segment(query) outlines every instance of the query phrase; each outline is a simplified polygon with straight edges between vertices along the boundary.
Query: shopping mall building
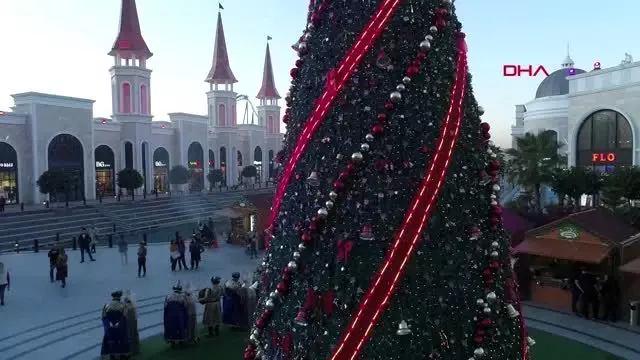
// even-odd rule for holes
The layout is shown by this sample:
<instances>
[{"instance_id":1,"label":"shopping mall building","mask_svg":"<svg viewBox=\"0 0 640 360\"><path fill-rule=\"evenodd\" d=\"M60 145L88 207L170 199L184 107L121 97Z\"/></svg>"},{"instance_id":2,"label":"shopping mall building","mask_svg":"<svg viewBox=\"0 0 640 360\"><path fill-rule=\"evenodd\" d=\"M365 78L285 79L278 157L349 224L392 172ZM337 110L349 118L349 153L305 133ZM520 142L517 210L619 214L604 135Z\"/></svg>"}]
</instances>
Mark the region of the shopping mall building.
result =
<instances>
[{"instance_id":1,"label":"shopping mall building","mask_svg":"<svg viewBox=\"0 0 640 360\"><path fill-rule=\"evenodd\" d=\"M275 87L270 52L267 44L264 66L262 87L258 92L259 105L254 108L246 95L237 94L234 90L235 77L230 66L221 18L218 13L215 47L212 66L205 80L208 84L206 115L171 113L165 121L153 120L152 111L151 70L147 68L147 61L152 55L141 34L135 0L123 0L119 33L109 55L113 57L114 65L110 68L112 97L112 118L94 118L92 100L31 92L12 95L15 105L10 111L0 112L0 196L12 203L37 203L47 200L36 184L38 178L46 169L61 169L70 174L73 180L70 200L94 199L100 194L111 197L118 192L115 175L120 168L136 168L146 180L139 192L168 191L168 170L175 165L185 165L192 173L190 188L196 190L208 187L205 175L213 168L222 169L226 177L226 184L232 185L238 182L242 167L252 164L256 166L259 178L264 181L271 177L273 169L272 160L281 147L279 95ZM246 117L238 123L236 107L244 103Z\"/></svg>"},{"instance_id":2,"label":"shopping mall building","mask_svg":"<svg viewBox=\"0 0 640 360\"><path fill-rule=\"evenodd\" d=\"M534 99L523 105L516 105L516 121L512 129L513 147L517 146L514 139L527 133L538 133L542 131L554 131L560 143L565 144L561 151L568 155L569 166L587 166L603 171L610 171L617 166L640 165L638 138L640 131L640 62L633 62L628 54L620 66L609 68L601 68L599 63L594 64L594 69L588 72L575 68L572 60L568 55L560 69L553 72L540 83Z\"/></svg>"}]
</instances>

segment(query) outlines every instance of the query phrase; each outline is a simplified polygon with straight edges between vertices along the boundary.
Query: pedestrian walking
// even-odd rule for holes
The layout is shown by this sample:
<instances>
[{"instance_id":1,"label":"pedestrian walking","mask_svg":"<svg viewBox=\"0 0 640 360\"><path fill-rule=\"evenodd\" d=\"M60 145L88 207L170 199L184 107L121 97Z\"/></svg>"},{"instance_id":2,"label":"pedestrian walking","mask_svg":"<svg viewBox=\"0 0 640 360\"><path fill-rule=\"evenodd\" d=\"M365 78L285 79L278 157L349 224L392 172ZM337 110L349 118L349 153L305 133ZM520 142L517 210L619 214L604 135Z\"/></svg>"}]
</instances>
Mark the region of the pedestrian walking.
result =
<instances>
[{"instance_id":1,"label":"pedestrian walking","mask_svg":"<svg viewBox=\"0 0 640 360\"><path fill-rule=\"evenodd\" d=\"M178 246L176 240L171 240L169 247L170 253L170 255L171 271L175 272L178 261L178 259L180 256L180 254L178 250Z\"/></svg>"},{"instance_id":2,"label":"pedestrian walking","mask_svg":"<svg viewBox=\"0 0 640 360\"><path fill-rule=\"evenodd\" d=\"M56 267L57 260L60 253L60 249L57 242L56 243L48 252L49 264L50 264L49 269L49 273L51 284L55 281L54 275L54 271Z\"/></svg>"},{"instance_id":3,"label":"pedestrian walking","mask_svg":"<svg viewBox=\"0 0 640 360\"><path fill-rule=\"evenodd\" d=\"M201 254L204 250L199 241L194 237L190 243L189 247L190 257L190 269L193 270L198 270L199 268L199 264L201 260Z\"/></svg>"},{"instance_id":4,"label":"pedestrian walking","mask_svg":"<svg viewBox=\"0 0 640 360\"><path fill-rule=\"evenodd\" d=\"M121 258L121 263L124 265L128 264L128 244L125 238L124 234L120 234L120 238L118 242L118 250L120 254Z\"/></svg>"},{"instance_id":5,"label":"pedestrian walking","mask_svg":"<svg viewBox=\"0 0 640 360\"><path fill-rule=\"evenodd\" d=\"M90 250L90 246L91 238L86 228L83 227L80 235L78 239L81 255L81 263L84 263L84 259L85 253L89 256L90 260L91 261L95 261L95 260L92 255Z\"/></svg>"},{"instance_id":6,"label":"pedestrian walking","mask_svg":"<svg viewBox=\"0 0 640 360\"><path fill-rule=\"evenodd\" d=\"M5 266L3 262L0 262L0 306L4 306L5 304L5 293L10 290L10 275Z\"/></svg>"},{"instance_id":7,"label":"pedestrian walking","mask_svg":"<svg viewBox=\"0 0 640 360\"><path fill-rule=\"evenodd\" d=\"M181 271L184 268L186 271L188 268L186 262L186 255L185 257L186 251L186 245L183 237L180 237L177 244L178 248L178 251L180 255L178 259L178 266Z\"/></svg>"},{"instance_id":8,"label":"pedestrian walking","mask_svg":"<svg viewBox=\"0 0 640 360\"><path fill-rule=\"evenodd\" d=\"M147 250L146 246L144 242L141 242L138 249L137 253L138 257L138 277L146 277L146 264Z\"/></svg>"},{"instance_id":9,"label":"pedestrian walking","mask_svg":"<svg viewBox=\"0 0 640 360\"><path fill-rule=\"evenodd\" d=\"M90 244L90 249L91 253L96 253L96 247L98 240L98 232L95 226L96 225L93 225L90 230L91 241Z\"/></svg>"},{"instance_id":10,"label":"pedestrian walking","mask_svg":"<svg viewBox=\"0 0 640 360\"><path fill-rule=\"evenodd\" d=\"M64 249L61 248L57 259L56 266L56 280L61 282L61 287L64 288L66 287L66 279L68 276L68 257Z\"/></svg>"}]
</instances>

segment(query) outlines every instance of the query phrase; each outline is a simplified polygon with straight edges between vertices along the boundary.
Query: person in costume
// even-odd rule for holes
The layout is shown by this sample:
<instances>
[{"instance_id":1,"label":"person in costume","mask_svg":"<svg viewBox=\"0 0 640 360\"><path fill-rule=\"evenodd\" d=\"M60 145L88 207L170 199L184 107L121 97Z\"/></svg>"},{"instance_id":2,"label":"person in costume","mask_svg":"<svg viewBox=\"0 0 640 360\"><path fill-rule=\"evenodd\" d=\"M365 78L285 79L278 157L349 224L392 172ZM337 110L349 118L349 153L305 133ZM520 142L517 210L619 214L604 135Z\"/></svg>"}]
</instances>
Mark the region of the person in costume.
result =
<instances>
[{"instance_id":1,"label":"person in costume","mask_svg":"<svg viewBox=\"0 0 640 360\"><path fill-rule=\"evenodd\" d=\"M244 312L242 320L242 323L244 327L248 328L251 322L252 318L257 306L257 295L256 291L258 286L258 282L257 281L250 285L250 281L246 281L243 285L241 292L242 296L244 300Z\"/></svg>"},{"instance_id":2,"label":"person in costume","mask_svg":"<svg viewBox=\"0 0 640 360\"><path fill-rule=\"evenodd\" d=\"M64 288L66 287L66 279L68 276L68 256L63 248L60 248L58 256L56 260L56 281L61 281L61 287Z\"/></svg>"},{"instance_id":3,"label":"person in costume","mask_svg":"<svg viewBox=\"0 0 640 360\"><path fill-rule=\"evenodd\" d=\"M220 284L220 277L213 277L211 280L211 288L204 289L204 293L200 293L199 302L204 305L203 324L207 329L210 337L219 335L219 330L222 318L220 301L223 295L223 290Z\"/></svg>"},{"instance_id":4,"label":"person in costume","mask_svg":"<svg viewBox=\"0 0 640 360\"><path fill-rule=\"evenodd\" d=\"M140 354L140 340L139 333L136 307L133 296L129 290L127 290L124 297L123 302L124 302L127 330L127 334L130 345L130 350L131 354L135 356Z\"/></svg>"},{"instance_id":5,"label":"person in costume","mask_svg":"<svg viewBox=\"0 0 640 360\"><path fill-rule=\"evenodd\" d=\"M102 319L104 329L104 333L101 351L102 359L107 359L111 360L120 359L127 359L131 356L130 345L128 334L127 320L125 304L121 300L123 293L119 289L111 294L112 298L111 302L103 306Z\"/></svg>"},{"instance_id":6,"label":"person in costume","mask_svg":"<svg viewBox=\"0 0 640 360\"><path fill-rule=\"evenodd\" d=\"M242 290L242 284L240 280L240 273L236 272L232 274L232 279L226 282L224 287L223 306L223 323L228 326L233 327L243 327L244 309L243 298L241 288Z\"/></svg>"},{"instance_id":7,"label":"person in costume","mask_svg":"<svg viewBox=\"0 0 640 360\"><path fill-rule=\"evenodd\" d=\"M198 334L198 328L196 308L196 299L193 294L191 286L188 283L184 290L185 300L186 308L187 306L188 324L187 328L188 334L188 342L194 344L199 341Z\"/></svg>"},{"instance_id":8,"label":"person in costume","mask_svg":"<svg viewBox=\"0 0 640 360\"><path fill-rule=\"evenodd\" d=\"M165 300L164 315L164 335L165 341L173 345L185 343L188 339L188 311L182 287L179 282L177 285L173 287L173 293L167 296Z\"/></svg>"}]
</instances>

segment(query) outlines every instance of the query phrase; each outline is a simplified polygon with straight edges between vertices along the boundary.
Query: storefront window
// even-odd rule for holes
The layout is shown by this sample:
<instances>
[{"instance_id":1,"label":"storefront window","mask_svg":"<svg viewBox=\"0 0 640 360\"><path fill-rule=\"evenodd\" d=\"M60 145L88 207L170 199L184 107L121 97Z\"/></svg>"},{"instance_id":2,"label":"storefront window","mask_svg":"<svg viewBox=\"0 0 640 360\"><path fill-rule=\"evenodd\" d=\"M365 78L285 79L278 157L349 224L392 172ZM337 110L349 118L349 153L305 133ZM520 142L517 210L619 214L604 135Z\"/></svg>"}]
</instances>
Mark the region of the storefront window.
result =
<instances>
[{"instance_id":1,"label":"storefront window","mask_svg":"<svg viewBox=\"0 0 640 360\"><path fill-rule=\"evenodd\" d=\"M114 153L111 148L105 145L100 145L95 150L95 164L96 186L96 195L100 197L109 196L115 196L115 164L114 160L115 158Z\"/></svg>"},{"instance_id":2,"label":"storefront window","mask_svg":"<svg viewBox=\"0 0 640 360\"><path fill-rule=\"evenodd\" d=\"M585 119L578 133L577 140L577 145L576 162L578 166L583 166L591 168L600 172L611 172L620 167L632 165L632 159L633 139L630 125L627 119L620 114L612 110L602 110L592 114Z\"/></svg>"},{"instance_id":3,"label":"storefront window","mask_svg":"<svg viewBox=\"0 0 640 360\"><path fill-rule=\"evenodd\" d=\"M19 203L18 184L18 170L17 153L13 147L7 143L3 142L0 142L0 197L5 198L5 204Z\"/></svg>"},{"instance_id":4,"label":"storefront window","mask_svg":"<svg viewBox=\"0 0 640 360\"><path fill-rule=\"evenodd\" d=\"M154 151L153 158L154 191L163 192L169 192L169 184L168 175L170 166L169 163L169 155L167 150L163 147L159 147Z\"/></svg>"},{"instance_id":5,"label":"storefront window","mask_svg":"<svg viewBox=\"0 0 640 360\"><path fill-rule=\"evenodd\" d=\"M196 142L192 142L188 149L188 167L191 173L191 178L189 181L189 187L190 191L195 192L201 191L204 187L204 171L203 167L204 159L204 154L203 149L200 143Z\"/></svg>"}]
</instances>

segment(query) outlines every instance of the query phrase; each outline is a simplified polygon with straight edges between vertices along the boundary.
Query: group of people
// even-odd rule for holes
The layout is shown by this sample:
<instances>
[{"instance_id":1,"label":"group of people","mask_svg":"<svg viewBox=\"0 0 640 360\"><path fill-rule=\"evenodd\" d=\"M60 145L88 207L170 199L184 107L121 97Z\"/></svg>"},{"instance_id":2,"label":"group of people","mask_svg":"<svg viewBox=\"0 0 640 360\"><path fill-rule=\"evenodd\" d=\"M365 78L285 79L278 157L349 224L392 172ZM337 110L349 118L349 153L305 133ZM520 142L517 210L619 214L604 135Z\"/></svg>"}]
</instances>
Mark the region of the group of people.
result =
<instances>
[{"instance_id":1,"label":"group of people","mask_svg":"<svg viewBox=\"0 0 640 360\"><path fill-rule=\"evenodd\" d=\"M189 344L195 344L199 342L199 326L197 316L197 303L203 304L204 308L202 319L202 325L206 330L209 337L219 336L221 325L237 328L248 329L250 323L249 319L256 306L257 296L256 291L257 283L250 284L245 281L241 281L239 272L234 272L230 280L221 285L221 279L216 277L211 278L209 286L197 292L188 285L184 287L179 283L174 286L171 294L165 298L163 318L164 322L164 340L173 346ZM113 300L104 306L102 313L104 332L101 354L104 360L127 359L138 354L140 350L140 343L137 319L136 308L130 293L123 296L123 292L119 290L111 294Z\"/></svg>"},{"instance_id":2,"label":"group of people","mask_svg":"<svg viewBox=\"0 0 640 360\"><path fill-rule=\"evenodd\" d=\"M53 283L60 280L62 289L66 287L66 280L68 276L68 256L65 251L64 247L60 246L57 244L50 249L48 253L49 263L49 275L51 283Z\"/></svg>"},{"instance_id":3,"label":"group of people","mask_svg":"<svg viewBox=\"0 0 640 360\"><path fill-rule=\"evenodd\" d=\"M592 318L596 320L603 320L615 322L618 318L620 295L620 290L618 282L612 277L606 274L602 279L594 276L585 270L581 270L579 274L572 277L569 282L569 286L572 296L572 302L571 306L574 313L580 315L586 319Z\"/></svg>"},{"instance_id":4,"label":"group of people","mask_svg":"<svg viewBox=\"0 0 640 360\"><path fill-rule=\"evenodd\" d=\"M185 239L177 231L175 235L175 240L172 240L169 245L171 271L175 272L177 268L179 270L198 270L202 259L201 255L205 250L206 243L212 242L214 247L217 247L217 240L212 229L213 224L211 219L208 226L204 224L200 223L198 227L198 231L193 233L191 240L188 245ZM190 263L188 267L186 260L186 253L188 249L190 257Z\"/></svg>"}]
</instances>

